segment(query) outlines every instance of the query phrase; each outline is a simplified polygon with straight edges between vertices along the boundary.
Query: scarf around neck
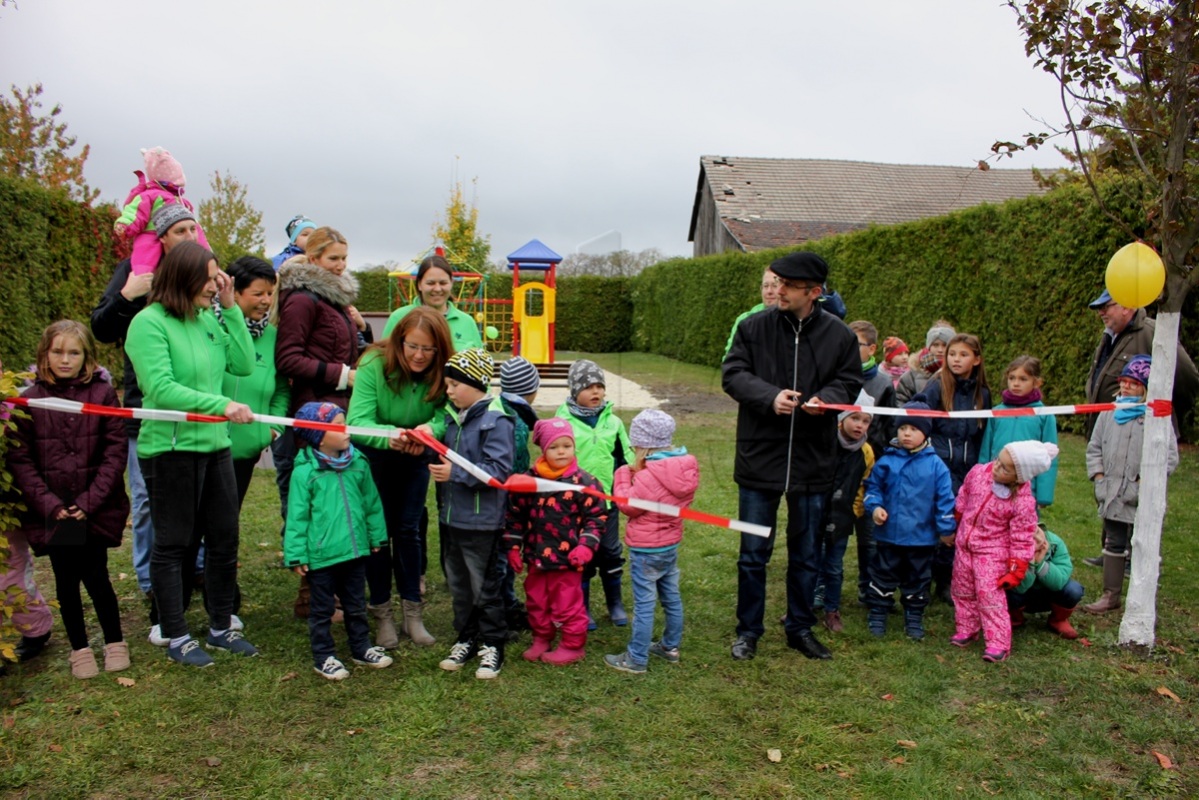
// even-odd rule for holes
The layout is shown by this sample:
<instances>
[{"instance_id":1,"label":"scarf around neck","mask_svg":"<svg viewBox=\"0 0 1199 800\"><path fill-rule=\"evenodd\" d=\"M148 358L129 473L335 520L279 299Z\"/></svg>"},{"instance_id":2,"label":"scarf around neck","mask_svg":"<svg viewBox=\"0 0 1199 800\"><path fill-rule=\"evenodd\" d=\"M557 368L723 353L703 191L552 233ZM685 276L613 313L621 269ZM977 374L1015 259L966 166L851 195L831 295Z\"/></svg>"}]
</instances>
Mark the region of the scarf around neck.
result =
<instances>
[{"instance_id":1,"label":"scarf around neck","mask_svg":"<svg viewBox=\"0 0 1199 800\"><path fill-rule=\"evenodd\" d=\"M858 440L852 440L847 437L838 425L837 432L838 440L841 447L846 450L852 452L860 450L866 442L867 437L865 436Z\"/></svg>"},{"instance_id":2,"label":"scarf around neck","mask_svg":"<svg viewBox=\"0 0 1199 800\"><path fill-rule=\"evenodd\" d=\"M596 418L608 405L610 401L606 401L599 406L594 408L588 408L578 405L573 398L568 398L566 402L568 408L571 414L582 420L587 420L594 428L594 423L589 420Z\"/></svg>"},{"instance_id":3,"label":"scarf around neck","mask_svg":"<svg viewBox=\"0 0 1199 800\"><path fill-rule=\"evenodd\" d=\"M1005 388L1002 393L1003 403L1009 406L1026 406L1042 400L1042 392L1038 389L1034 389L1027 394L1023 395L1016 394Z\"/></svg>"},{"instance_id":4,"label":"scarf around neck","mask_svg":"<svg viewBox=\"0 0 1199 800\"><path fill-rule=\"evenodd\" d=\"M577 459L573 459L569 464L560 469L555 469L549 466L548 462L544 456L539 456L534 465L534 469L539 476L548 480L555 480L574 472L578 468Z\"/></svg>"},{"instance_id":5,"label":"scarf around neck","mask_svg":"<svg viewBox=\"0 0 1199 800\"><path fill-rule=\"evenodd\" d=\"M330 456L324 453L317 448L313 448L313 452L317 460L318 465L318 469L329 469L340 472L345 470L350 464L353 458L355 451L352 442L346 449L336 456Z\"/></svg>"},{"instance_id":6,"label":"scarf around neck","mask_svg":"<svg viewBox=\"0 0 1199 800\"><path fill-rule=\"evenodd\" d=\"M1133 420L1144 416L1146 407L1142 399L1131 397L1120 396L1115 399L1115 403L1119 406L1123 406L1115 409L1114 414L1115 420L1118 425L1123 425Z\"/></svg>"},{"instance_id":7,"label":"scarf around neck","mask_svg":"<svg viewBox=\"0 0 1199 800\"><path fill-rule=\"evenodd\" d=\"M261 337L265 331L269 323L269 311L261 320L255 321L246 316L245 321L250 334L253 339L257 339Z\"/></svg>"}]
</instances>

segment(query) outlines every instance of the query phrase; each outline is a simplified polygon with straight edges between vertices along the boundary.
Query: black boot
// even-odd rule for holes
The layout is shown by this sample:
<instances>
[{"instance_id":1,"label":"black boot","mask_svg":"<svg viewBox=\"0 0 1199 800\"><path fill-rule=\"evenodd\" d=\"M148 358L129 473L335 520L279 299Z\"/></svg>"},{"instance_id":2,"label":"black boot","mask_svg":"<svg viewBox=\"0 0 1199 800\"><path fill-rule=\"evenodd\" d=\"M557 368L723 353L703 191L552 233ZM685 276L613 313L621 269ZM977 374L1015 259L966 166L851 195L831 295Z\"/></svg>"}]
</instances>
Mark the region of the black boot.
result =
<instances>
[{"instance_id":1,"label":"black boot","mask_svg":"<svg viewBox=\"0 0 1199 800\"><path fill-rule=\"evenodd\" d=\"M621 593L622 581L622 576L620 572L606 575L603 580L603 585L609 617L614 625L621 627L628 625L628 617L622 601Z\"/></svg>"},{"instance_id":2,"label":"black boot","mask_svg":"<svg viewBox=\"0 0 1199 800\"><path fill-rule=\"evenodd\" d=\"M49 631L44 634L39 636L22 636L20 641L15 649L17 658L21 662L26 662L38 656L43 650L51 635Z\"/></svg>"}]
</instances>

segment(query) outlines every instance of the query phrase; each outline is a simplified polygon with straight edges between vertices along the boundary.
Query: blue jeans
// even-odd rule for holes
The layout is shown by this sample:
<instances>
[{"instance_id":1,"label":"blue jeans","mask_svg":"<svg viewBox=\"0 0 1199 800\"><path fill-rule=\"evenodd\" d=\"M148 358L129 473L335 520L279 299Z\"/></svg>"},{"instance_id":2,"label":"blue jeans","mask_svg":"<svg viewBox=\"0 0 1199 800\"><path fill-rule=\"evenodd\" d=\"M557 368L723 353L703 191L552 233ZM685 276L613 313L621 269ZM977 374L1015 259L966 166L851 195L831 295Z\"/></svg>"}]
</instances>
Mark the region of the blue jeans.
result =
<instances>
[{"instance_id":1,"label":"blue jeans","mask_svg":"<svg viewBox=\"0 0 1199 800\"><path fill-rule=\"evenodd\" d=\"M788 517L786 536L788 555L786 583L787 589L787 619L785 625L788 634L794 636L810 630L817 622L812 607L819 569L818 540L826 497L822 494L808 494L793 492L787 495ZM767 538L742 533L738 566L737 635L758 639L765 632L763 623L766 595L766 568L771 558L778 532L773 530ZM777 521L778 506L784 494L780 491L757 490L739 487L739 516L741 520L775 528Z\"/></svg>"},{"instance_id":2,"label":"blue jeans","mask_svg":"<svg viewBox=\"0 0 1199 800\"><path fill-rule=\"evenodd\" d=\"M841 602L843 577L843 563L850 536L825 533L821 536L820 549L820 568L818 584L824 587L824 607L827 612L839 611Z\"/></svg>"},{"instance_id":3,"label":"blue jeans","mask_svg":"<svg viewBox=\"0 0 1199 800\"><path fill-rule=\"evenodd\" d=\"M1009 610L1022 609L1029 613L1037 613L1049 611L1051 606L1055 605L1064 608L1071 609L1076 607L1083 597L1084 589L1080 583L1071 578L1062 590L1056 592L1036 583L1025 593L1018 593L1008 590L1006 594Z\"/></svg>"},{"instance_id":4,"label":"blue jeans","mask_svg":"<svg viewBox=\"0 0 1199 800\"><path fill-rule=\"evenodd\" d=\"M634 605L631 636L627 650L628 662L643 667L648 661L648 650L652 640L655 605L660 600L664 612L665 624L661 640L662 648L673 649L680 646L683 627L683 607L679 586L678 547L653 553L630 550L629 556Z\"/></svg>"},{"instance_id":5,"label":"blue jeans","mask_svg":"<svg viewBox=\"0 0 1199 800\"><path fill-rule=\"evenodd\" d=\"M365 583L368 558L364 556L317 570L310 570L307 575L310 588L309 634L314 664L319 668L329 656L336 656L336 649L331 631L331 619L335 609L335 596L341 599L345 626L352 656L361 658L370 647L369 626L365 604Z\"/></svg>"},{"instance_id":6,"label":"blue jeans","mask_svg":"<svg viewBox=\"0 0 1199 800\"><path fill-rule=\"evenodd\" d=\"M399 452L363 446L361 450L369 460L372 476L381 497L389 543L368 557L367 574L371 605L381 605L391 600L392 574L401 599L420 603L420 581L423 549L420 537L420 523L430 478L427 463L422 459Z\"/></svg>"}]
</instances>

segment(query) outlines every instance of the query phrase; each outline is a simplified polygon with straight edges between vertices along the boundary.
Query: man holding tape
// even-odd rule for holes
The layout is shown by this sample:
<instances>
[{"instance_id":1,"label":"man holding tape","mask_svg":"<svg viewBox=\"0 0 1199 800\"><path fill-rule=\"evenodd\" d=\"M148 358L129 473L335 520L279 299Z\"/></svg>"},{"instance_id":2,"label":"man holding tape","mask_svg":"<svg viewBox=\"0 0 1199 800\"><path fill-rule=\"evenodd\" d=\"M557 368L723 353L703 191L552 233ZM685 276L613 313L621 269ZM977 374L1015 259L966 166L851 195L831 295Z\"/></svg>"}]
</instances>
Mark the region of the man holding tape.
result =
<instances>
[{"instance_id":1,"label":"man holding tape","mask_svg":"<svg viewBox=\"0 0 1199 800\"><path fill-rule=\"evenodd\" d=\"M787 498L787 613L785 625L788 646L813 659L830 659L832 653L811 633L816 620L812 606L818 574L817 539L824 506L833 484L836 438L836 413L823 414L822 403L851 404L861 388L861 366L856 335L839 319L822 308L818 301L830 268L820 255L799 251L772 262L770 269L779 280L778 306L744 319L737 328L722 367L724 391L739 403L734 479L739 488L739 519L775 527L780 500ZM731 649L734 660L752 660L764 630L766 571L777 539L773 533L768 539L742 533L738 566L737 638Z\"/></svg>"}]
</instances>

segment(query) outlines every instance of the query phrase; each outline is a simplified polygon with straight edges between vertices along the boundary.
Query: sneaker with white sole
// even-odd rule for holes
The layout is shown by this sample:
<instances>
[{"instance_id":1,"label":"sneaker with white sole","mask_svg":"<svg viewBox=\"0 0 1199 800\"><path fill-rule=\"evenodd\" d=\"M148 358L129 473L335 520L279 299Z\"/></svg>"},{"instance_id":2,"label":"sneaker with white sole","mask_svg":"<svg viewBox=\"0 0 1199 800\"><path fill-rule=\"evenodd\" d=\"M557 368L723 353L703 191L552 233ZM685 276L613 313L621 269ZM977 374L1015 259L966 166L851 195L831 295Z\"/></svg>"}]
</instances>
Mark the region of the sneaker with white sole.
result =
<instances>
[{"instance_id":1,"label":"sneaker with white sole","mask_svg":"<svg viewBox=\"0 0 1199 800\"><path fill-rule=\"evenodd\" d=\"M383 648L377 646L369 648L362 656L354 656L352 659L355 664L368 666L379 669L390 667L393 663L393 659L384 652Z\"/></svg>"},{"instance_id":2,"label":"sneaker with white sole","mask_svg":"<svg viewBox=\"0 0 1199 800\"><path fill-rule=\"evenodd\" d=\"M218 636L209 633L206 642L208 647L224 650L240 656L253 657L260 654L254 646L244 639L240 631L228 630Z\"/></svg>"},{"instance_id":3,"label":"sneaker with white sole","mask_svg":"<svg viewBox=\"0 0 1199 800\"><path fill-rule=\"evenodd\" d=\"M604 661L605 665L615 670L631 674L643 674L647 672L647 665L639 665L635 664L629 660L626 653L604 655Z\"/></svg>"},{"instance_id":4,"label":"sneaker with white sole","mask_svg":"<svg viewBox=\"0 0 1199 800\"><path fill-rule=\"evenodd\" d=\"M201 668L212 666L214 661L201 647L199 641L189 638L177 647L170 646L168 641L167 652L169 658L183 665Z\"/></svg>"},{"instance_id":5,"label":"sneaker with white sole","mask_svg":"<svg viewBox=\"0 0 1199 800\"><path fill-rule=\"evenodd\" d=\"M230 624L229 629L235 631L244 631L245 626L242 620L237 615L233 614L230 617Z\"/></svg>"},{"instance_id":6,"label":"sneaker with white sole","mask_svg":"<svg viewBox=\"0 0 1199 800\"><path fill-rule=\"evenodd\" d=\"M463 642L459 641L452 646L449 655L438 664L440 668L447 671L458 671L478 653L474 642Z\"/></svg>"},{"instance_id":7,"label":"sneaker with white sole","mask_svg":"<svg viewBox=\"0 0 1199 800\"><path fill-rule=\"evenodd\" d=\"M680 653L679 648L666 648L662 646L660 642L652 642L648 650L648 654L662 659L671 663L679 663L680 659Z\"/></svg>"},{"instance_id":8,"label":"sneaker with white sole","mask_svg":"<svg viewBox=\"0 0 1199 800\"><path fill-rule=\"evenodd\" d=\"M161 625L155 624L150 629L148 637L149 643L157 647L168 647L170 643L170 639L162 635Z\"/></svg>"},{"instance_id":9,"label":"sneaker with white sole","mask_svg":"<svg viewBox=\"0 0 1199 800\"><path fill-rule=\"evenodd\" d=\"M483 645L479 650L480 664L475 673L477 679L487 680L496 678L501 672L504 659L503 651L498 647L490 645Z\"/></svg>"},{"instance_id":10,"label":"sneaker with white sole","mask_svg":"<svg viewBox=\"0 0 1199 800\"><path fill-rule=\"evenodd\" d=\"M350 673L340 661L335 657L329 655L321 666L314 666L314 671L319 675L329 680L336 681L340 681L349 677Z\"/></svg>"}]
</instances>

